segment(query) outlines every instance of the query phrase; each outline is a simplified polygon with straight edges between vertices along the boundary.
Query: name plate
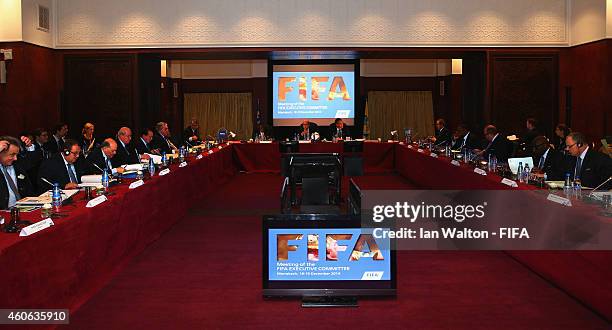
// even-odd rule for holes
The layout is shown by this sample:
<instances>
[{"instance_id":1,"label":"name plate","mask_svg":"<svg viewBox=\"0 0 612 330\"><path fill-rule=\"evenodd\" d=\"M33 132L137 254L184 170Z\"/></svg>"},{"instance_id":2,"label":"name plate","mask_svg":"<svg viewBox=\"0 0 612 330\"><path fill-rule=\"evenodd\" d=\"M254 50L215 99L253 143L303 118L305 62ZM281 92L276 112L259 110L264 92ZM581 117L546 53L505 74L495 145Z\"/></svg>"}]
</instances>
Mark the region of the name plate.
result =
<instances>
[{"instance_id":1,"label":"name plate","mask_svg":"<svg viewBox=\"0 0 612 330\"><path fill-rule=\"evenodd\" d=\"M511 187L518 187L518 186L517 182L506 178L503 178L501 181L501 183L507 185Z\"/></svg>"},{"instance_id":2,"label":"name plate","mask_svg":"<svg viewBox=\"0 0 612 330\"><path fill-rule=\"evenodd\" d=\"M183 161L185 162L181 162L179 165L179 169L180 168L187 166L187 162Z\"/></svg>"},{"instance_id":3,"label":"name plate","mask_svg":"<svg viewBox=\"0 0 612 330\"><path fill-rule=\"evenodd\" d=\"M91 200L87 203L86 207L91 208L96 206L108 200L106 196L105 195L101 195Z\"/></svg>"},{"instance_id":4,"label":"name plate","mask_svg":"<svg viewBox=\"0 0 612 330\"><path fill-rule=\"evenodd\" d=\"M438 155L435 153L433 152L429 155L434 158L438 158Z\"/></svg>"},{"instance_id":5,"label":"name plate","mask_svg":"<svg viewBox=\"0 0 612 330\"><path fill-rule=\"evenodd\" d=\"M208 153L211 154L213 153L213 150L209 150Z\"/></svg>"},{"instance_id":6,"label":"name plate","mask_svg":"<svg viewBox=\"0 0 612 330\"><path fill-rule=\"evenodd\" d=\"M403 141L398 143L401 145L404 145L405 143Z\"/></svg>"},{"instance_id":7,"label":"name plate","mask_svg":"<svg viewBox=\"0 0 612 330\"><path fill-rule=\"evenodd\" d=\"M220 144L218 147L219 151L220 150L223 148Z\"/></svg>"},{"instance_id":8,"label":"name plate","mask_svg":"<svg viewBox=\"0 0 612 330\"><path fill-rule=\"evenodd\" d=\"M197 156L196 159L199 160L203 158L203 155L201 154Z\"/></svg>"},{"instance_id":9,"label":"name plate","mask_svg":"<svg viewBox=\"0 0 612 330\"><path fill-rule=\"evenodd\" d=\"M424 150L420 148L416 150L419 152L422 153L424 152Z\"/></svg>"},{"instance_id":10,"label":"name plate","mask_svg":"<svg viewBox=\"0 0 612 330\"><path fill-rule=\"evenodd\" d=\"M19 236L28 236L37 232L41 231L54 225L53 221L49 218L47 218L43 220L34 224L28 226L21 229Z\"/></svg>"},{"instance_id":11,"label":"name plate","mask_svg":"<svg viewBox=\"0 0 612 330\"><path fill-rule=\"evenodd\" d=\"M159 172L159 176L164 176L168 174L169 172L170 174L170 169L168 168L165 169Z\"/></svg>"},{"instance_id":12,"label":"name plate","mask_svg":"<svg viewBox=\"0 0 612 330\"><path fill-rule=\"evenodd\" d=\"M451 163L452 165L456 166L460 166L460 163L456 160L452 160Z\"/></svg>"},{"instance_id":13,"label":"name plate","mask_svg":"<svg viewBox=\"0 0 612 330\"><path fill-rule=\"evenodd\" d=\"M144 181L143 180L140 180L133 182L129 185L129 189L134 189L139 187L143 185L144 183Z\"/></svg>"},{"instance_id":14,"label":"name plate","mask_svg":"<svg viewBox=\"0 0 612 330\"><path fill-rule=\"evenodd\" d=\"M547 200L560 204L566 206L572 206L572 205L571 201L567 198L566 198L550 193L547 198Z\"/></svg>"},{"instance_id":15,"label":"name plate","mask_svg":"<svg viewBox=\"0 0 612 330\"><path fill-rule=\"evenodd\" d=\"M479 168L475 168L474 171L475 173L485 176L487 175L486 171L483 170Z\"/></svg>"},{"instance_id":16,"label":"name plate","mask_svg":"<svg viewBox=\"0 0 612 330\"><path fill-rule=\"evenodd\" d=\"M406 146L411 149L413 149L413 146L411 145Z\"/></svg>"}]
</instances>

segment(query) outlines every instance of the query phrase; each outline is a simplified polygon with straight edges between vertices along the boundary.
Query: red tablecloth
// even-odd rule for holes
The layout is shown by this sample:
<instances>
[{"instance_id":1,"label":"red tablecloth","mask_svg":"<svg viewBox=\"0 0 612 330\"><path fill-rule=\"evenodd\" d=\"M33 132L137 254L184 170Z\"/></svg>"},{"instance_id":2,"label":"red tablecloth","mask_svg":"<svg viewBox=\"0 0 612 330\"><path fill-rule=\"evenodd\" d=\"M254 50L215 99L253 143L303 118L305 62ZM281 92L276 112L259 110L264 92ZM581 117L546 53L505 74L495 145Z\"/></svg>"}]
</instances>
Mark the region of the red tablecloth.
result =
<instances>
[{"instance_id":1,"label":"red tablecloth","mask_svg":"<svg viewBox=\"0 0 612 330\"><path fill-rule=\"evenodd\" d=\"M156 176L137 189L129 190L126 183L110 188L114 195L109 196L109 200L93 208L86 208L82 191L74 197L74 203L61 208L69 215L54 220L54 226L29 237L0 233L0 308L68 308L74 311L110 280L122 266L186 214L189 205L201 198L217 185L229 179L236 171L232 158L231 146L207 155L201 160L192 159L184 169L174 165L166 176ZM22 213L23 220L40 220L40 212Z\"/></svg>"},{"instance_id":2,"label":"red tablecloth","mask_svg":"<svg viewBox=\"0 0 612 330\"><path fill-rule=\"evenodd\" d=\"M279 151L278 143L243 143L241 144L233 144L234 151L234 155L240 169L250 172L280 172L280 163L281 155ZM390 143L364 142L363 155L364 170L366 173L389 172L394 170L394 144ZM342 143L322 142L316 143L301 143L299 146L299 152L308 153L337 153L344 155Z\"/></svg>"},{"instance_id":3,"label":"red tablecloth","mask_svg":"<svg viewBox=\"0 0 612 330\"><path fill-rule=\"evenodd\" d=\"M507 251L508 254L532 270L564 290L611 321L612 319L612 251ZM501 176L489 173L485 176L474 173L472 168L462 164L458 167L451 164L449 159L442 157L437 159L430 156L428 152L419 152L413 148L397 144L395 166L399 173L417 186L423 189L528 189L532 190L537 188L520 183L518 188L512 188L501 183ZM575 212L592 217L601 217L601 225L610 225L610 219L600 216L597 208L576 201L574 206L567 212ZM530 208L537 208L540 203L550 203L544 199L546 194L537 194L533 192L533 203L524 209L525 214L530 213Z\"/></svg>"}]
</instances>

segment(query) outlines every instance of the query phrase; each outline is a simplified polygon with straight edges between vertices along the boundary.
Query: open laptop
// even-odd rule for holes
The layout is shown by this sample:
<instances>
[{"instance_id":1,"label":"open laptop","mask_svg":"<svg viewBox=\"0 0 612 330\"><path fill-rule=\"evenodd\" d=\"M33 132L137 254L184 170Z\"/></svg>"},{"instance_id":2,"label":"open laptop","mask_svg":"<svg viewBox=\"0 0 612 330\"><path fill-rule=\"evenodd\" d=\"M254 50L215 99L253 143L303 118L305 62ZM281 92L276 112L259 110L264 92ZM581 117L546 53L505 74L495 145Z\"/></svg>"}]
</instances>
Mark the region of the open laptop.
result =
<instances>
[{"instance_id":1,"label":"open laptop","mask_svg":"<svg viewBox=\"0 0 612 330\"><path fill-rule=\"evenodd\" d=\"M524 168L527 163L532 170L533 168L533 158L531 157L522 157L520 158L509 158L508 160L508 164L512 174L517 174L519 163L522 163Z\"/></svg>"}]
</instances>

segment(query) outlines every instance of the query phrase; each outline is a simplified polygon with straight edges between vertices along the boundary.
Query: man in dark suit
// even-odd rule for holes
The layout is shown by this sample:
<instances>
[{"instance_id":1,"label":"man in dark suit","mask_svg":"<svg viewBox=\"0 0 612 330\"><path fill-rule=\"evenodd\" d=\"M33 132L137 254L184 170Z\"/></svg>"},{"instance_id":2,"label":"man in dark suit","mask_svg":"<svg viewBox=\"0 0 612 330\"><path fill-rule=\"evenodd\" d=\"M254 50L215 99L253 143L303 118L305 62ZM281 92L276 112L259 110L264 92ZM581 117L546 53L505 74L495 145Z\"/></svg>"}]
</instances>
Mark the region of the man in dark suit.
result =
<instances>
[{"instance_id":1,"label":"man in dark suit","mask_svg":"<svg viewBox=\"0 0 612 330\"><path fill-rule=\"evenodd\" d=\"M58 153L63 149L64 141L68 133L68 125L64 123L60 123L54 127L52 136L45 145L45 149L50 153Z\"/></svg>"},{"instance_id":2,"label":"man in dark suit","mask_svg":"<svg viewBox=\"0 0 612 330\"><path fill-rule=\"evenodd\" d=\"M318 125L314 123L312 123L308 120L304 120L300 126L298 128L298 134L299 134L298 138L301 140L310 140L312 134L316 132L318 132Z\"/></svg>"},{"instance_id":3,"label":"man in dark suit","mask_svg":"<svg viewBox=\"0 0 612 330\"><path fill-rule=\"evenodd\" d=\"M490 155L495 156L498 162L506 162L510 155L510 147L508 142L505 137L500 135L497 129L494 125L486 125L483 131L485 137L488 142L487 146L482 150L475 149L476 154L483 157L487 159Z\"/></svg>"},{"instance_id":4,"label":"man in dark suit","mask_svg":"<svg viewBox=\"0 0 612 330\"><path fill-rule=\"evenodd\" d=\"M24 197L32 196L34 191L26 171L20 167L15 163L18 157L20 149L20 141L13 137L5 136L0 138L0 209L4 210L14 207L17 201Z\"/></svg>"},{"instance_id":5,"label":"man in dark suit","mask_svg":"<svg viewBox=\"0 0 612 330\"><path fill-rule=\"evenodd\" d=\"M584 135L578 132L572 132L566 138L566 149L569 155L574 156L567 170L573 180L580 179L581 184L585 187L595 188L607 180L612 176L612 158L609 157L590 148ZM609 182L600 188L602 190L612 189L612 182Z\"/></svg>"},{"instance_id":6,"label":"man in dark suit","mask_svg":"<svg viewBox=\"0 0 612 330\"><path fill-rule=\"evenodd\" d=\"M564 155L552 148L548 139L544 136L540 135L532 140L532 149L534 169L533 170L534 175L545 178L545 180L554 180L556 181L564 179L564 175L566 164L565 165Z\"/></svg>"},{"instance_id":7,"label":"man in dark suit","mask_svg":"<svg viewBox=\"0 0 612 330\"><path fill-rule=\"evenodd\" d=\"M471 149L478 149L482 148L482 144L481 144L479 139L469 130L467 125L463 124L457 125L454 135L454 139L452 143L452 150L460 150L464 148Z\"/></svg>"},{"instance_id":8,"label":"man in dark suit","mask_svg":"<svg viewBox=\"0 0 612 330\"><path fill-rule=\"evenodd\" d=\"M436 144L434 145L441 146L450 145L451 141L451 133L449 129L445 127L445 120L441 118L440 118L436 120L435 125L435 137L432 138L432 141Z\"/></svg>"},{"instance_id":9,"label":"man in dark suit","mask_svg":"<svg viewBox=\"0 0 612 330\"><path fill-rule=\"evenodd\" d=\"M158 149L162 152L169 153L174 153L172 152L178 149L171 140L169 128L167 122L158 122L156 125L153 139L151 143L153 149Z\"/></svg>"},{"instance_id":10,"label":"man in dark suit","mask_svg":"<svg viewBox=\"0 0 612 330\"><path fill-rule=\"evenodd\" d=\"M50 189L49 183L45 182L44 180L54 183L58 183L61 189L76 189L81 181L81 176L85 174L85 170L82 163L78 162L81 152L81 148L79 144L76 140L66 139L63 150L60 154L56 154L42 163L38 174L38 182L39 192L41 193Z\"/></svg>"},{"instance_id":11,"label":"man in dark suit","mask_svg":"<svg viewBox=\"0 0 612 330\"><path fill-rule=\"evenodd\" d=\"M134 147L138 153L138 154L142 155L146 153L159 155L159 150L153 149L151 145L154 135L153 131L149 128L141 129L140 137L133 142Z\"/></svg>"},{"instance_id":12,"label":"man in dark suit","mask_svg":"<svg viewBox=\"0 0 612 330\"><path fill-rule=\"evenodd\" d=\"M131 129L127 127L123 127L118 130L117 136L117 153L111 160L113 167L119 167L126 164L136 164L140 163L139 155L137 153L134 147L131 145L132 135Z\"/></svg>"},{"instance_id":13,"label":"man in dark suit","mask_svg":"<svg viewBox=\"0 0 612 330\"><path fill-rule=\"evenodd\" d=\"M330 126L330 134L329 136L330 140L333 140L334 136L341 139L345 138L350 135L350 133L347 126L346 126L341 118L336 118L334 122Z\"/></svg>"},{"instance_id":14,"label":"man in dark suit","mask_svg":"<svg viewBox=\"0 0 612 330\"><path fill-rule=\"evenodd\" d=\"M46 148L45 145L46 146L49 140L49 135L47 130L42 128L38 128L33 132L34 136L34 140L33 144L36 150L40 150L44 159L49 158L49 152Z\"/></svg>"},{"instance_id":15,"label":"man in dark suit","mask_svg":"<svg viewBox=\"0 0 612 330\"><path fill-rule=\"evenodd\" d=\"M103 142L101 146L89 154L86 159L89 165L88 173L93 174L100 174L102 170L110 170L113 175L122 173L126 170L121 167L113 167L111 160L117 152L118 147L116 142L110 138L106 138Z\"/></svg>"},{"instance_id":16,"label":"man in dark suit","mask_svg":"<svg viewBox=\"0 0 612 330\"><path fill-rule=\"evenodd\" d=\"M189 126L184 130L183 135L183 139L190 145L199 144L200 140L199 129L199 124L197 119L196 118L192 118Z\"/></svg>"},{"instance_id":17,"label":"man in dark suit","mask_svg":"<svg viewBox=\"0 0 612 330\"><path fill-rule=\"evenodd\" d=\"M273 133L271 129L271 128L266 125L262 124L260 124L254 129L253 134L253 139L256 140L259 138L261 140L265 140L272 139L273 137Z\"/></svg>"}]
</instances>

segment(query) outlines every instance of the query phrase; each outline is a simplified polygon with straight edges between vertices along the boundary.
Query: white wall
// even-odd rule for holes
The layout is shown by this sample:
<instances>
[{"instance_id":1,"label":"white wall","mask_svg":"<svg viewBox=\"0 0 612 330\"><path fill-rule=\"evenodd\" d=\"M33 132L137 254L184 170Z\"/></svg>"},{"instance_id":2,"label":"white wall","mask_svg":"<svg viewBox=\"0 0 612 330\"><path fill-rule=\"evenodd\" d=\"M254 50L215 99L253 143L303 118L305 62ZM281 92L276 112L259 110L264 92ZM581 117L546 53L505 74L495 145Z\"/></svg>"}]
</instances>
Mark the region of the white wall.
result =
<instances>
[{"instance_id":1,"label":"white wall","mask_svg":"<svg viewBox=\"0 0 612 330\"><path fill-rule=\"evenodd\" d=\"M18 41L22 41L21 4L21 0L0 0L0 42Z\"/></svg>"},{"instance_id":2,"label":"white wall","mask_svg":"<svg viewBox=\"0 0 612 330\"><path fill-rule=\"evenodd\" d=\"M568 45L567 0L428 0L182 0L172 1L150 0L129 1L123 0L59 0L57 4L57 48L86 48L234 46L410 46L555 45Z\"/></svg>"},{"instance_id":3,"label":"white wall","mask_svg":"<svg viewBox=\"0 0 612 330\"><path fill-rule=\"evenodd\" d=\"M23 41L51 48L54 47L53 38L54 29L55 29L53 18L54 12L52 0L22 0L22 21ZM38 23L38 3L50 9L50 27L48 33L37 29Z\"/></svg>"},{"instance_id":4,"label":"white wall","mask_svg":"<svg viewBox=\"0 0 612 330\"><path fill-rule=\"evenodd\" d=\"M607 2L611 2L604 0L571 0L571 20L570 43L572 46L602 39L606 37L606 13Z\"/></svg>"}]
</instances>

